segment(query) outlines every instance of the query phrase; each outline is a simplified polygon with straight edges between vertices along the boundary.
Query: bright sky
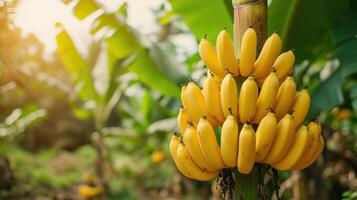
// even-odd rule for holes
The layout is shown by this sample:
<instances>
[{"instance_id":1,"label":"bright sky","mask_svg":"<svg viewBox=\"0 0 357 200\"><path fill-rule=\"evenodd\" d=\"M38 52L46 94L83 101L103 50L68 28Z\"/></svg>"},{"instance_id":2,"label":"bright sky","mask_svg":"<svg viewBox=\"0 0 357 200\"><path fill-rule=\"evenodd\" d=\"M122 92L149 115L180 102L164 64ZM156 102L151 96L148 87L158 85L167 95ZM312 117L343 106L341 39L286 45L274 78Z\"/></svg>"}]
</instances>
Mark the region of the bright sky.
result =
<instances>
[{"instance_id":1,"label":"bright sky","mask_svg":"<svg viewBox=\"0 0 357 200\"><path fill-rule=\"evenodd\" d=\"M87 45L91 38L88 32L90 23L81 22L72 15L71 6L66 6L59 0L22 0L18 7L15 18L15 23L22 28L24 34L33 33L45 44L45 52L47 56L54 52L56 48L55 35L56 37L56 30L54 27L57 21L61 22L72 36L76 44L79 51L85 56L86 56ZM165 0L137 0L133 1L128 1L128 23L142 34L149 34L157 31L159 27L156 23L154 14L151 10L158 8ZM197 47L196 41L192 36L184 37L180 36L173 39L173 42L176 43L183 48L186 53L191 54L195 52ZM100 0L107 10L114 11L123 3L123 0Z\"/></svg>"}]
</instances>

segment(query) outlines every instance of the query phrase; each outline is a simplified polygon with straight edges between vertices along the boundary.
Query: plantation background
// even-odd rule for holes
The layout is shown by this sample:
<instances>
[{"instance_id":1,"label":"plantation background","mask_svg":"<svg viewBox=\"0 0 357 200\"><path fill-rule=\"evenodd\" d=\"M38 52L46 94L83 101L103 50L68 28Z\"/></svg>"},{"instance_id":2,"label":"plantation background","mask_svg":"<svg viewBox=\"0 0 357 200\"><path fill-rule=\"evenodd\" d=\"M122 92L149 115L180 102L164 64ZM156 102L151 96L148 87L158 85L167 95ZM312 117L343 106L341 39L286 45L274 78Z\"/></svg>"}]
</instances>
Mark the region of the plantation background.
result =
<instances>
[{"instance_id":1,"label":"plantation background","mask_svg":"<svg viewBox=\"0 0 357 200\"><path fill-rule=\"evenodd\" d=\"M230 0L216 0L212 1L196 0L185 1L175 0L130 1L114 0L49 0L45 1L27 0L0 0L0 199L81 199L79 189L85 185L96 185L102 177L107 184L107 190L96 198L105 196L109 199L198 199L219 198L214 183L190 181L179 174L170 157L168 149L168 141L172 133L177 131L176 118L180 103L180 85L191 79L199 81L204 74L203 65L197 52L198 41L206 34L211 42L215 43L216 36L225 26L232 36L233 11ZM268 2L268 23L269 35L276 30L282 37L284 50L295 49L296 60L294 76L299 88L307 87L312 97L312 103L309 118L317 117L322 123L326 147L322 155L315 164L301 172L280 172L282 199L357 199L357 2L352 0L273 0ZM266 186L268 191L274 191L270 180Z\"/></svg>"}]
</instances>

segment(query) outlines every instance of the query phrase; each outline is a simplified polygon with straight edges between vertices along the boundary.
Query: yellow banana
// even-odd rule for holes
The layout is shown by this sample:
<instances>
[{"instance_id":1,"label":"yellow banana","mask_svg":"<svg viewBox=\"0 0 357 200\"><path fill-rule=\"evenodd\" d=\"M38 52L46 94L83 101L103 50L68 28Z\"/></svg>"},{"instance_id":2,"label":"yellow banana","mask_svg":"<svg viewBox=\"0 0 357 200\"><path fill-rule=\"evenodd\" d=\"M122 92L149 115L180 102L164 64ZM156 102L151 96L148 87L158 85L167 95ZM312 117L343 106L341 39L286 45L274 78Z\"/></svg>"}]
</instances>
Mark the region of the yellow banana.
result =
<instances>
[{"instance_id":1,"label":"yellow banana","mask_svg":"<svg viewBox=\"0 0 357 200\"><path fill-rule=\"evenodd\" d=\"M259 95L256 105L256 112L254 118L252 122L258 124L262 119L269 111L270 108L271 110L274 106L279 87L279 80L275 73L273 71L266 79L264 82Z\"/></svg>"},{"instance_id":2,"label":"yellow banana","mask_svg":"<svg viewBox=\"0 0 357 200\"><path fill-rule=\"evenodd\" d=\"M217 171L213 169L215 168L210 167L204 158L199 142L198 135L196 130L195 127L191 126L188 126L185 133L183 137L183 140L189 153L193 160L199 167L205 171Z\"/></svg>"},{"instance_id":3,"label":"yellow banana","mask_svg":"<svg viewBox=\"0 0 357 200\"><path fill-rule=\"evenodd\" d=\"M185 146L185 144L181 143L178 145L177 152L177 160L185 171L194 179L202 181L206 181L211 180L217 177L219 173L219 171L213 172L207 172L198 167L194 162L188 152Z\"/></svg>"},{"instance_id":4,"label":"yellow banana","mask_svg":"<svg viewBox=\"0 0 357 200\"><path fill-rule=\"evenodd\" d=\"M217 83L220 87L222 81L224 77L219 76L214 74L209 70L207 70L207 77L213 77L213 78Z\"/></svg>"},{"instance_id":5,"label":"yellow banana","mask_svg":"<svg viewBox=\"0 0 357 200\"><path fill-rule=\"evenodd\" d=\"M300 166L299 167L294 169L295 170L300 170L305 168L309 166L315 162L318 158L322 152L324 148L325 142L324 144L324 140L321 134L318 141L318 145L315 150L314 148L313 155L308 161L309 162L304 163L304 165Z\"/></svg>"},{"instance_id":6,"label":"yellow banana","mask_svg":"<svg viewBox=\"0 0 357 200\"><path fill-rule=\"evenodd\" d=\"M276 135L273 143L267 156L264 158L263 163L272 164L273 164L279 161L285 155L293 141L295 131L295 127L293 118L291 114L286 114L278 123L276 129Z\"/></svg>"},{"instance_id":7,"label":"yellow banana","mask_svg":"<svg viewBox=\"0 0 357 200\"><path fill-rule=\"evenodd\" d=\"M180 107L179 113L177 119L178 125L180 132L182 135L183 136L184 136L185 131L188 125L188 122L192 121L191 120L187 113L185 109L181 108Z\"/></svg>"},{"instance_id":8,"label":"yellow banana","mask_svg":"<svg viewBox=\"0 0 357 200\"><path fill-rule=\"evenodd\" d=\"M293 166L294 171L295 170L299 170L304 168L308 166L313 162L315 161L317 157L320 153L317 155L317 152L320 152L321 144L322 144L320 140L321 132L321 128L320 124L316 121L311 121L308 125L308 131L310 132L311 136L312 143L311 147L303 157L299 160L297 164Z\"/></svg>"},{"instance_id":9,"label":"yellow banana","mask_svg":"<svg viewBox=\"0 0 357 200\"><path fill-rule=\"evenodd\" d=\"M304 89L299 92L298 91L293 102L291 110L292 110L295 124L296 127L300 125L304 120L309 111L310 107L311 98L306 89Z\"/></svg>"},{"instance_id":10,"label":"yellow banana","mask_svg":"<svg viewBox=\"0 0 357 200\"><path fill-rule=\"evenodd\" d=\"M224 122L222 126L221 133L221 155L222 159L226 166L230 167L234 167L237 165L238 147L238 142L239 138L238 131L238 126L237 122L234 117L235 116L229 115Z\"/></svg>"},{"instance_id":11,"label":"yellow banana","mask_svg":"<svg viewBox=\"0 0 357 200\"><path fill-rule=\"evenodd\" d=\"M293 78L289 76L285 80L281 85L279 88L278 93L276 99L274 110L278 119L280 119L289 111L292 104L293 103L296 91L296 86L295 82Z\"/></svg>"},{"instance_id":12,"label":"yellow banana","mask_svg":"<svg viewBox=\"0 0 357 200\"><path fill-rule=\"evenodd\" d=\"M275 169L282 170L291 170L294 165L298 164L299 159L306 155L311 145L312 140L311 139L311 133L310 133L305 125L304 125L299 128L299 129L294 136L294 140L290 148L284 157L278 162L272 165Z\"/></svg>"},{"instance_id":13,"label":"yellow banana","mask_svg":"<svg viewBox=\"0 0 357 200\"><path fill-rule=\"evenodd\" d=\"M244 124L242 129L239 135L239 146L237 163L237 167L239 172L245 174L249 174L254 166L255 158L255 148L256 138L253 127L252 126L248 124Z\"/></svg>"},{"instance_id":14,"label":"yellow banana","mask_svg":"<svg viewBox=\"0 0 357 200\"><path fill-rule=\"evenodd\" d=\"M184 109L187 109L185 110L189 111L191 107L189 103L189 99L188 99L186 91L187 91L187 86L182 86L181 91L181 101L183 105Z\"/></svg>"},{"instance_id":15,"label":"yellow banana","mask_svg":"<svg viewBox=\"0 0 357 200\"><path fill-rule=\"evenodd\" d=\"M214 130L208 120L203 117L199 120L198 126L197 124L197 129L200 146L203 153L203 155L209 166L213 167L216 171L217 170L224 168L225 166L222 160L219 146L217 142Z\"/></svg>"},{"instance_id":16,"label":"yellow banana","mask_svg":"<svg viewBox=\"0 0 357 200\"><path fill-rule=\"evenodd\" d=\"M239 98L239 117L240 121L244 123L249 122L253 120L256 110L256 105L258 97L258 87L256 82L254 78L252 77L248 77L243 83L240 91Z\"/></svg>"},{"instance_id":17,"label":"yellow banana","mask_svg":"<svg viewBox=\"0 0 357 200\"><path fill-rule=\"evenodd\" d=\"M264 44L260 54L255 63L253 71L257 79L261 79L269 75L269 74L272 70L272 66L274 62L278 56L281 50L282 44L282 42L278 34L274 33L268 38Z\"/></svg>"},{"instance_id":18,"label":"yellow banana","mask_svg":"<svg viewBox=\"0 0 357 200\"><path fill-rule=\"evenodd\" d=\"M277 119L274 113L270 112L261 120L261 121L257 129L256 134L255 158L257 162L264 160L264 159L268 154L272 145L276 135L276 131Z\"/></svg>"},{"instance_id":19,"label":"yellow banana","mask_svg":"<svg viewBox=\"0 0 357 200\"><path fill-rule=\"evenodd\" d=\"M238 76L239 74L238 64L234 54L234 50L233 43L227 31L226 30L222 30L218 35L216 44L217 44L216 48L218 56L218 61L219 65L225 69L228 69L230 73L231 73L235 76Z\"/></svg>"},{"instance_id":20,"label":"yellow banana","mask_svg":"<svg viewBox=\"0 0 357 200\"><path fill-rule=\"evenodd\" d=\"M189 113L191 118L194 122L198 122L201 117L203 116L207 117L207 118L213 126L217 126L217 122L209 115L208 110L206 104L204 100L204 97L202 93L200 88L193 82L189 82L187 86L187 90L186 93L188 97L189 103L191 107L192 113Z\"/></svg>"},{"instance_id":21,"label":"yellow banana","mask_svg":"<svg viewBox=\"0 0 357 200\"><path fill-rule=\"evenodd\" d=\"M276 72L277 78L278 76L279 80L280 83L284 81L285 79L292 71L295 60L295 58L294 54L292 50L289 50L289 51L282 53L276 60L273 65L273 68Z\"/></svg>"},{"instance_id":22,"label":"yellow banana","mask_svg":"<svg viewBox=\"0 0 357 200\"><path fill-rule=\"evenodd\" d=\"M232 114L237 120L238 114L238 95L237 86L235 80L231 74L227 74L224 78L221 84L221 88L220 92L221 96L221 105L222 111L225 117L227 117Z\"/></svg>"},{"instance_id":23,"label":"yellow banana","mask_svg":"<svg viewBox=\"0 0 357 200\"><path fill-rule=\"evenodd\" d=\"M179 171L185 176L189 178L193 178L191 177L193 176L189 175L188 171L185 170L178 161L177 156L177 150L180 142L178 137L176 135L172 135L170 142L169 148L170 146L170 152L174 161L175 164Z\"/></svg>"},{"instance_id":24,"label":"yellow banana","mask_svg":"<svg viewBox=\"0 0 357 200\"><path fill-rule=\"evenodd\" d=\"M223 123L225 119L224 118L221 107L220 87L213 77L209 77L208 79L207 77L203 84L203 93L204 97L208 110L208 112L215 120L221 122L219 123Z\"/></svg>"},{"instance_id":25,"label":"yellow banana","mask_svg":"<svg viewBox=\"0 0 357 200\"><path fill-rule=\"evenodd\" d=\"M200 56L203 61L209 70L214 73L214 74L222 77L227 73L225 69L219 65L218 60L217 54L215 49L209 41L204 38L200 41L198 49Z\"/></svg>"},{"instance_id":26,"label":"yellow banana","mask_svg":"<svg viewBox=\"0 0 357 200\"><path fill-rule=\"evenodd\" d=\"M240 74L244 77L246 77L252 74L254 65L254 62L256 58L257 38L255 30L252 28L248 28L245 32L242 38L241 51L240 57L239 60L239 68Z\"/></svg>"}]
</instances>

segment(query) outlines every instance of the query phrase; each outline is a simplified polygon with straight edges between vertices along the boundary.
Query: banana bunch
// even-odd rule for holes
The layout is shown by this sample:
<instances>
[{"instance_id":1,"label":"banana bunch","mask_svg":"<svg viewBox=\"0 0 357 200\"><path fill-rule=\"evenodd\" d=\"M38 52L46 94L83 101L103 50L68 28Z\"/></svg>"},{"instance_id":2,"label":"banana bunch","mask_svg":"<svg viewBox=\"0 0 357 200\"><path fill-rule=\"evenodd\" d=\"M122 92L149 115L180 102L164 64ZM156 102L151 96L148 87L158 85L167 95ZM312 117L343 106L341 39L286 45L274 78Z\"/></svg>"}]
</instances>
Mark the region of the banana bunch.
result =
<instances>
[{"instance_id":1,"label":"banana bunch","mask_svg":"<svg viewBox=\"0 0 357 200\"><path fill-rule=\"evenodd\" d=\"M183 107L179 111L177 120L181 136L173 135L170 142L170 151L176 165L180 172L189 178L204 181L216 178L222 169L237 167L239 172L245 174L250 173L256 163L265 163L279 170L300 170L309 166L318 158L324 147L324 141L321 135L321 125L316 121L311 121L306 125L302 125L310 108L310 97L306 88L298 92L293 77L289 76L292 71L295 59L293 51L289 51L281 53L282 43L278 34L274 33L266 41L259 56L256 56L257 36L253 28L248 28L242 38L240 58L237 60L234 55L234 49L232 41L225 29L218 34L216 49L204 37L199 44L199 53L208 70L207 76L204 80L201 88L193 81L182 87L181 98Z\"/></svg>"}]
</instances>

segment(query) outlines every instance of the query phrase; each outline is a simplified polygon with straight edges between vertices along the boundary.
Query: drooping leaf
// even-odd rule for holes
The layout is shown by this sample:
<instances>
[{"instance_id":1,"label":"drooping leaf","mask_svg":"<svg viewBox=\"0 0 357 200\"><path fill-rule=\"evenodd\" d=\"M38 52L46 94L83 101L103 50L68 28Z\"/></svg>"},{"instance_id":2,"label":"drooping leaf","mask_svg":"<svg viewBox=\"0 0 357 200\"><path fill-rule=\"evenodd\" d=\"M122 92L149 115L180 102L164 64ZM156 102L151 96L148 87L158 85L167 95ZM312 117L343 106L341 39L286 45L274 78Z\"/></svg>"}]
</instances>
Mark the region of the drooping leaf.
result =
<instances>
[{"instance_id":1,"label":"drooping leaf","mask_svg":"<svg viewBox=\"0 0 357 200\"><path fill-rule=\"evenodd\" d=\"M174 54L170 54L168 49L167 48L167 47L162 44L154 44L150 50L150 56L154 59L157 64L159 68L169 79L174 81L178 83L183 83L186 79L187 81L188 73L186 67L183 63L181 63L176 59Z\"/></svg>"},{"instance_id":2,"label":"drooping leaf","mask_svg":"<svg viewBox=\"0 0 357 200\"><path fill-rule=\"evenodd\" d=\"M143 51L139 52L138 56L134 62L129 66L129 70L135 73L141 81L149 86L165 95L178 98L179 96L180 91L178 86L173 82L164 76L160 70L158 69L157 65L149 56L147 51L145 50L141 50Z\"/></svg>"},{"instance_id":3,"label":"drooping leaf","mask_svg":"<svg viewBox=\"0 0 357 200\"><path fill-rule=\"evenodd\" d=\"M82 57L75 46L75 45L68 33L64 29L63 27L58 27L62 29L61 30L56 37L57 47L58 45L57 51L59 55L62 60L64 65L68 71L70 73L73 75L77 90L78 95L82 100L95 99L96 95L94 88L93 80L91 76L91 68Z\"/></svg>"}]
</instances>

